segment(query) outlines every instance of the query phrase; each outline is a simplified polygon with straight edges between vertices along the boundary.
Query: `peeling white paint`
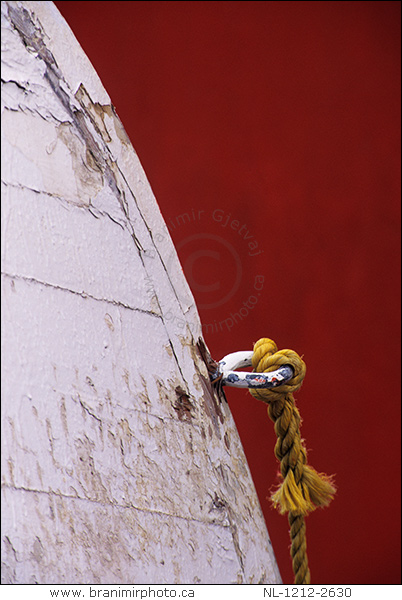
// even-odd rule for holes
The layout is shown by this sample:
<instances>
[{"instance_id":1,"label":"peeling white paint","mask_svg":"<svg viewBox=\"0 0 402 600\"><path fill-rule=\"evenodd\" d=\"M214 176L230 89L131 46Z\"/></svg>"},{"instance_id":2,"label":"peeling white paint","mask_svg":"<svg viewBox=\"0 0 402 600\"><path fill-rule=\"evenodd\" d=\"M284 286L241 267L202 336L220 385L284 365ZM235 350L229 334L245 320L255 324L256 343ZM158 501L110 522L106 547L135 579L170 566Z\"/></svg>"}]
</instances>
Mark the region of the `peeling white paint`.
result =
<instances>
[{"instance_id":1,"label":"peeling white paint","mask_svg":"<svg viewBox=\"0 0 402 600\"><path fill-rule=\"evenodd\" d=\"M195 346L202 332L195 304L146 176L100 81L68 27L51 2L2 2L2 139L2 495L3 583L279 583L280 578L250 473L229 408L210 392L206 367Z\"/></svg>"}]
</instances>

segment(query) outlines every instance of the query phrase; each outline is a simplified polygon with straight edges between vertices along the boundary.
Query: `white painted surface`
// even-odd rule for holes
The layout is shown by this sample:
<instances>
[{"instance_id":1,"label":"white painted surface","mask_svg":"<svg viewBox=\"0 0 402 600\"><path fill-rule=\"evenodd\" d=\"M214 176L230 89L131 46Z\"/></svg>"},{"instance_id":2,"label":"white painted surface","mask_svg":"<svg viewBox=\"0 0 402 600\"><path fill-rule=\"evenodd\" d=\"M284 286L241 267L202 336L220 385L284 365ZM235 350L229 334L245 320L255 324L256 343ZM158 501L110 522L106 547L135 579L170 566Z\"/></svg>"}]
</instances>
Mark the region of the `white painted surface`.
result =
<instances>
[{"instance_id":1,"label":"white painted surface","mask_svg":"<svg viewBox=\"0 0 402 600\"><path fill-rule=\"evenodd\" d=\"M2 336L2 541L3 583L280 583L280 578L244 453L228 406L220 403L206 390L207 371L195 348L202 331L195 304L146 176L100 81L68 27L51 2L2 2Z\"/></svg>"}]
</instances>

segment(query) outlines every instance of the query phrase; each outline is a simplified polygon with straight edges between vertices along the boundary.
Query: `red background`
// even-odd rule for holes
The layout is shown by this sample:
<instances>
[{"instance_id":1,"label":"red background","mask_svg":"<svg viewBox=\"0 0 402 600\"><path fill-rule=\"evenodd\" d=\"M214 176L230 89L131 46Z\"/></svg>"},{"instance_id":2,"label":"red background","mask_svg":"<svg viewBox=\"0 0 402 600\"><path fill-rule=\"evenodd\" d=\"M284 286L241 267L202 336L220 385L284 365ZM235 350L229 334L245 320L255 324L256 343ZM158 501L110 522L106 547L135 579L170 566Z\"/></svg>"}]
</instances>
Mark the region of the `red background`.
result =
<instances>
[{"instance_id":1,"label":"red background","mask_svg":"<svg viewBox=\"0 0 402 600\"><path fill-rule=\"evenodd\" d=\"M308 377L297 397L311 465L336 477L339 494L328 509L316 511L307 520L308 550L313 584L400 584L400 312L399 262L400 106L400 2L140 2L56 2L99 74L144 166L166 221L174 224L178 215L204 209L202 216L171 231L199 307L202 322L225 330L205 332L206 341L216 360L233 350L250 349L259 337L273 337L280 347L291 347L305 356ZM292 583L287 520L272 509L267 497L276 477L277 464L273 455L275 435L264 406L244 391L229 389L227 394L250 465L284 582ZM228 331L230 314L236 313L253 292L255 275L266 277L257 303ZM245 227L262 252L250 257L246 239L229 224L234 220ZM196 256L188 237L201 232L208 252ZM240 285L232 290L234 252L241 257ZM231 290L231 297L218 306L215 287ZM211 216L217 207L229 219L226 227Z\"/></svg>"}]
</instances>

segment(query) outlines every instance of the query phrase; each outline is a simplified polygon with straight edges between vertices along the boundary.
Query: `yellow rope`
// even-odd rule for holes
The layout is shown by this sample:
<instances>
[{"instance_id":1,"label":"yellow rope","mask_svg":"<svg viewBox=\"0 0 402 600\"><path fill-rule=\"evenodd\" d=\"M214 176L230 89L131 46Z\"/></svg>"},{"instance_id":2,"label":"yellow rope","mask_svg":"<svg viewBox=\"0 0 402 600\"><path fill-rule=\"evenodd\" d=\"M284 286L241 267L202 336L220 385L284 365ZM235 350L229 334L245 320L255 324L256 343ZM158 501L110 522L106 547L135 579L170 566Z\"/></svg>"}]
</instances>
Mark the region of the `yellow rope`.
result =
<instances>
[{"instance_id":1,"label":"yellow rope","mask_svg":"<svg viewBox=\"0 0 402 600\"><path fill-rule=\"evenodd\" d=\"M328 506L336 491L331 477L316 472L307 462L307 453L300 435L301 418L292 395L302 386L307 366L295 351L289 350L278 350L274 341L264 337L255 344L252 361L254 372L270 372L284 365L291 365L294 371L294 377L287 383L272 389L249 389L254 397L268 403L268 415L274 423L277 440L274 453L280 462L282 482L272 497L274 505L283 514L288 513L291 542L291 554L296 584L309 584L310 578L306 549L306 529L304 517L318 507Z\"/></svg>"}]
</instances>

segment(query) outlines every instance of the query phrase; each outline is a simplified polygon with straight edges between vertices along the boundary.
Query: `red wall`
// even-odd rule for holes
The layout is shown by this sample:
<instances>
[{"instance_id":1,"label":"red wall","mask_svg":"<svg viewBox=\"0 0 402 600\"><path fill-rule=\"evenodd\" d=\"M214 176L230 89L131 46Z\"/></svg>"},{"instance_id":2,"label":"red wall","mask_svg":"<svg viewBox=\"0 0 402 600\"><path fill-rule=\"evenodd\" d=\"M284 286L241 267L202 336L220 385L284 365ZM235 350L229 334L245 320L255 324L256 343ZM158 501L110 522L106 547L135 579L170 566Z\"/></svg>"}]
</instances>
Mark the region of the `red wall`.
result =
<instances>
[{"instance_id":1,"label":"red wall","mask_svg":"<svg viewBox=\"0 0 402 600\"><path fill-rule=\"evenodd\" d=\"M313 584L400 584L400 427L399 284L400 2L193 2L56 2L97 70L138 153L168 224L196 299L209 348L216 359L234 350L249 349L259 337L273 337L280 347L291 347L305 356L308 377L297 397L311 464L319 470L336 474L338 496L329 508L312 514L307 520L308 548ZM276 513L267 499L278 469L273 454L275 435L264 406L244 391L229 389L227 394L250 465L284 582L292 583L287 519Z\"/></svg>"}]
</instances>

